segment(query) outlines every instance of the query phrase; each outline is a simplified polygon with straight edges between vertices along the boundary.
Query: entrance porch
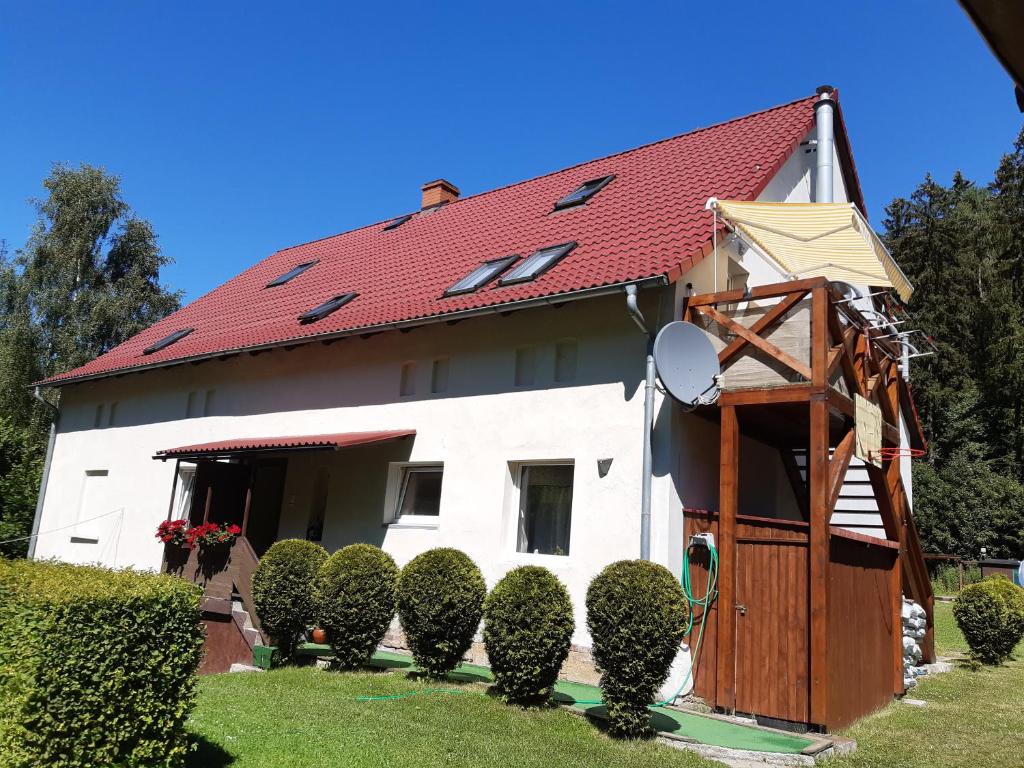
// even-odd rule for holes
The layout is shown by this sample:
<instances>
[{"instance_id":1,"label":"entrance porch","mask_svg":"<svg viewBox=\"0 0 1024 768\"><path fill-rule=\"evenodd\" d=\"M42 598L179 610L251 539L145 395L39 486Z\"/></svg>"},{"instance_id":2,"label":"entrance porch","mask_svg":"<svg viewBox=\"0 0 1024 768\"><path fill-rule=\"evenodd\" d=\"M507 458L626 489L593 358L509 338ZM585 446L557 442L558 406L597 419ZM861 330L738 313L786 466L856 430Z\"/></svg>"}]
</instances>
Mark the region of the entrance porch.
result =
<instances>
[{"instance_id":1,"label":"entrance porch","mask_svg":"<svg viewBox=\"0 0 1024 768\"><path fill-rule=\"evenodd\" d=\"M189 527L207 523L238 526L241 531L232 545L212 551L166 546L162 569L203 587L201 609L207 629L207 656L200 671L210 673L226 671L233 663L251 661L253 647L266 641L252 607L251 580L261 557L278 538L306 538L320 543L327 533L330 550L359 541L383 542L382 502L389 464L408 457L413 429L294 437L246 438L191 445L159 451L154 458L177 463L166 519L187 519ZM329 519L328 500L332 479L346 485L350 503L343 520ZM344 452L344 458L330 454Z\"/></svg>"}]
</instances>

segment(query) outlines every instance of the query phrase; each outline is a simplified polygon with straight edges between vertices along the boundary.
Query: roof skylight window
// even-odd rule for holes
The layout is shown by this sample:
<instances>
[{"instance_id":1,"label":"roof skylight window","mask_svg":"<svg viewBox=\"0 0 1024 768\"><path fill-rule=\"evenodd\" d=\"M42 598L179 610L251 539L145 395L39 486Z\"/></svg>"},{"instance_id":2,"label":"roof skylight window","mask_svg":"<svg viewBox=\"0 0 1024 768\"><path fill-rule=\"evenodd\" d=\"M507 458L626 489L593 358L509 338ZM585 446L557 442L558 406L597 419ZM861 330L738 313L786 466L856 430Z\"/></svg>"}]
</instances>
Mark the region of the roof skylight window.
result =
<instances>
[{"instance_id":1,"label":"roof skylight window","mask_svg":"<svg viewBox=\"0 0 1024 768\"><path fill-rule=\"evenodd\" d=\"M304 324L318 321L331 314L358 296L355 291L335 296L329 299L316 307L311 309L299 316L299 321Z\"/></svg>"},{"instance_id":2,"label":"roof skylight window","mask_svg":"<svg viewBox=\"0 0 1024 768\"><path fill-rule=\"evenodd\" d=\"M408 214L399 217L391 221L383 227L383 231L387 231L395 229L407 222L413 217L413 214Z\"/></svg>"},{"instance_id":3,"label":"roof skylight window","mask_svg":"<svg viewBox=\"0 0 1024 768\"><path fill-rule=\"evenodd\" d=\"M465 277L461 279L444 292L445 297L474 292L489 282L519 258L518 254L504 257L484 262Z\"/></svg>"},{"instance_id":4,"label":"roof skylight window","mask_svg":"<svg viewBox=\"0 0 1024 768\"><path fill-rule=\"evenodd\" d=\"M535 252L525 259L502 277L499 282L500 285L505 285L529 281L534 279L550 269L576 247L577 243L574 241L541 249Z\"/></svg>"},{"instance_id":5,"label":"roof skylight window","mask_svg":"<svg viewBox=\"0 0 1024 768\"><path fill-rule=\"evenodd\" d=\"M555 210L559 210L586 203L589 199L615 178L614 174L588 181L582 184L572 192L557 201L555 205Z\"/></svg>"},{"instance_id":6,"label":"roof skylight window","mask_svg":"<svg viewBox=\"0 0 1024 768\"><path fill-rule=\"evenodd\" d=\"M297 265L290 270L271 281L265 287L269 288L285 284L297 277L318 263L318 260L308 261Z\"/></svg>"},{"instance_id":7,"label":"roof skylight window","mask_svg":"<svg viewBox=\"0 0 1024 768\"><path fill-rule=\"evenodd\" d=\"M142 354L147 355L152 354L165 348L185 337L193 332L193 328L189 327L177 330L144 349Z\"/></svg>"}]
</instances>

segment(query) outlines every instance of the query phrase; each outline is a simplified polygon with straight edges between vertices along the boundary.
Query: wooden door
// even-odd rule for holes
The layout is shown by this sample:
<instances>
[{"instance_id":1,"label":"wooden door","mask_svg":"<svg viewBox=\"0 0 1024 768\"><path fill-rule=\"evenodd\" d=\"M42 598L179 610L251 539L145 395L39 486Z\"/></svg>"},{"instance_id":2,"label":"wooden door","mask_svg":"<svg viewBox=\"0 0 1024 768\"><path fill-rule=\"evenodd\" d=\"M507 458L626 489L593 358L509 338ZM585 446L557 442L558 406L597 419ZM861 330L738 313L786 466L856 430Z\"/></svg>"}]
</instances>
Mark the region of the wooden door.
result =
<instances>
[{"instance_id":1,"label":"wooden door","mask_svg":"<svg viewBox=\"0 0 1024 768\"><path fill-rule=\"evenodd\" d=\"M738 525L736 567L736 635L735 710L788 721L805 722L809 717L809 688L807 546L806 529L780 521L754 521L749 518Z\"/></svg>"},{"instance_id":2,"label":"wooden door","mask_svg":"<svg viewBox=\"0 0 1024 768\"><path fill-rule=\"evenodd\" d=\"M213 461L203 461L198 464L189 520L192 525L198 525L206 519L210 522L241 525L244 516L246 493L249 485L250 469L247 465Z\"/></svg>"},{"instance_id":3,"label":"wooden door","mask_svg":"<svg viewBox=\"0 0 1024 768\"><path fill-rule=\"evenodd\" d=\"M287 459L272 459L259 462L253 466L251 503L246 536L257 556L261 557L277 538L284 488L287 463Z\"/></svg>"}]
</instances>

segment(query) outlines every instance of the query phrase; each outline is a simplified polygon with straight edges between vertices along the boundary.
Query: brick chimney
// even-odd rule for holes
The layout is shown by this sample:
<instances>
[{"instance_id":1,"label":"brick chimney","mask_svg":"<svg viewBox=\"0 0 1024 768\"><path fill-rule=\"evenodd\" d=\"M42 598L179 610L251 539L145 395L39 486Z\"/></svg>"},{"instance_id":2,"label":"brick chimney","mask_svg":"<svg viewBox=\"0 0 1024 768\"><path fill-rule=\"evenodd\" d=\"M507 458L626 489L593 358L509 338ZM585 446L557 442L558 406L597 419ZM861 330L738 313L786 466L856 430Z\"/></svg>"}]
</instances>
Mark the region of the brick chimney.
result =
<instances>
[{"instance_id":1,"label":"brick chimney","mask_svg":"<svg viewBox=\"0 0 1024 768\"><path fill-rule=\"evenodd\" d=\"M459 195L459 189L448 181L443 179L439 179L424 184L422 188L422 203L421 208L425 209L433 207L443 203L451 202L458 199Z\"/></svg>"}]
</instances>

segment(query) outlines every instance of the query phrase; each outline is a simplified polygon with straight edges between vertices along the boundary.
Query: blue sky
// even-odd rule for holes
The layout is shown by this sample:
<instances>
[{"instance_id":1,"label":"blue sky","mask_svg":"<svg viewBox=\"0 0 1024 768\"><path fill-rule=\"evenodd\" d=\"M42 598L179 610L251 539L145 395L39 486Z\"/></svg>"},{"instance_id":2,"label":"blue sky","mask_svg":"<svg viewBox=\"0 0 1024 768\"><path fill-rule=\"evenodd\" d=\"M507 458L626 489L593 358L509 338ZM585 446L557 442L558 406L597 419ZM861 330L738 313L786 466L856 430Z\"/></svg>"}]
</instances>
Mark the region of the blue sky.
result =
<instances>
[{"instance_id":1,"label":"blue sky","mask_svg":"<svg viewBox=\"0 0 1024 768\"><path fill-rule=\"evenodd\" d=\"M879 226L885 202L911 192L927 171L944 181L957 169L984 183L1022 126L1009 81L954 0L834 3L575 2L331 4L238 2L0 2L0 235L12 249L22 246L35 216L29 202L54 161L98 164L121 176L127 201L158 231L164 251L176 259L164 279L192 299L277 249L390 217L418 207L421 183L445 176L468 195L800 97L824 82L838 86L872 220Z\"/></svg>"}]
</instances>

